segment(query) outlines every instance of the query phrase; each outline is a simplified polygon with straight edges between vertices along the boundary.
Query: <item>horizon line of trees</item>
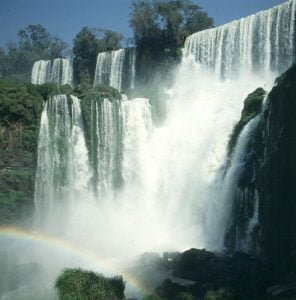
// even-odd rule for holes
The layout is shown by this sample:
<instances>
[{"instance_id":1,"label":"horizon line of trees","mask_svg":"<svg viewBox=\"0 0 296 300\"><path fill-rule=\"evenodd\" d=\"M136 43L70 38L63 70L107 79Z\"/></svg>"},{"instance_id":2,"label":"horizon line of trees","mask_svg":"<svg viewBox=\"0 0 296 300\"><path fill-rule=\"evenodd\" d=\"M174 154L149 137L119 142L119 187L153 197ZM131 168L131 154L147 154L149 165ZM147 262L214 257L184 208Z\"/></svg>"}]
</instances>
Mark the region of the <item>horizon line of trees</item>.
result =
<instances>
[{"instance_id":1,"label":"horizon line of trees","mask_svg":"<svg viewBox=\"0 0 296 300\"><path fill-rule=\"evenodd\" d=\"M73 40L73 49L62 40L56 36L51 35L46 28L39 24L26 26L18 31L18 40L14 43L8 43L6 48L0 48L0 77L25 81L29 81L32 67L34 62L41 59L45 60L70 56L74 58L74 75L76 83L89 84L93 80L97 55L101 52L117 50L125 46L136 46L138 50L138 61L140 66L137 71L146 80L157 69L161 68L166 72L169 67L180 60L180 50L187 36L195 32L213 27L213 21L203 9L191 0L133 0L131 6L129 24L133 31L133 39L127 39L120 33L106 29L83 27Z\"/></svg>"}]
</instances>

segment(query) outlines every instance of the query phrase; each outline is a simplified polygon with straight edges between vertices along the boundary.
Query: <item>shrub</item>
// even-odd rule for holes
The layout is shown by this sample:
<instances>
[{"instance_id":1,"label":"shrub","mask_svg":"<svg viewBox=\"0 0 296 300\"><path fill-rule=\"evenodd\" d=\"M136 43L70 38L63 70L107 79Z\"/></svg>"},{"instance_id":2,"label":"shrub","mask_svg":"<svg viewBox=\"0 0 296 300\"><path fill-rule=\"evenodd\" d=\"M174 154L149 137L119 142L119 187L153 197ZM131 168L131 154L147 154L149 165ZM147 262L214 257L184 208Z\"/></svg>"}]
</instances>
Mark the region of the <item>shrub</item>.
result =
<instances>
[{"instance_id":1,"label":"shrub","mask_svg":"<svg viewBox=\"0 0 296 300\"><path fill-rule=\"evenodd\" d=\"M110 278L107 278L100 274L91 271L87 271L80 269L66 269L60 274L55 283L55 288L57 289L60 300L94 300L92 299L101 300L119 300L124 299L124 294L125 284L122 277L118 276Z\"/></svg>"}]
</instances>

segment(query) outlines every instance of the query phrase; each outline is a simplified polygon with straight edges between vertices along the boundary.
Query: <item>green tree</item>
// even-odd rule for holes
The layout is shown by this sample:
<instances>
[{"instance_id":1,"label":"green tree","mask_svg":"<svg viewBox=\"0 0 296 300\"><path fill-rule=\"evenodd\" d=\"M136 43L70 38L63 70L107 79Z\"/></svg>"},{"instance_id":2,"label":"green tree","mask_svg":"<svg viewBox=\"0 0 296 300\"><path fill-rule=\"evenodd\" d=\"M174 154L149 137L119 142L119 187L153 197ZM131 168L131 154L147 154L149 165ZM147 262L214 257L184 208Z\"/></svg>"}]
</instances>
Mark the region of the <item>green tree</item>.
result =
<instances>
[{"instance_id":1,"label":"green tree","mask_svg":"<svg viewBox=\"0 0 296 300\"><path fill-rule=\"evenodd\" d=\"M3 77L5 73L6 67L7 67L6 64L6 57L5 50L2 48L0 48L0 77Z\"/></svg>"},{"instance_id":2,"label":"green tree","mask_svg":"<svg viewBox=\"0 0 296 300\"><path fill-rule=\"evenodd\" d=\"M95 68L98 49L98 44L97 39L95 35L91 29L87 27L83 27L81 31L77 34L74 40L73 52L74 56L74 68L75 80L80 83L90 84L94 77Z\"/></svg>"},{"instance_id":3,"label":"green tree","mask_svg":"<svg viewBox=\"0 0 296 300\"><path fill-rule=\"evenodd\" d=\"M222 288L216 291L212 290L207 291L206 295L205 296L205 300L233 300L234 298L233 294L229 291L225 289Z\"/></svg>"},{"instance_id":4,"label":"green tree","mask_svg":"<svg viewBox=\"0 0 296 300\"><path fill-rule=\"evenodd\" d=\"M38 24L36 25L28 25L26 28L19 30L18 34L19 40L19 48L23 50L31 51L38 56L42 56L43 59L51 59L64 56L64 54L67 48L67 44L63 41L57 37L52 36L42 25Z\"/></svg>"},{"instance_id":5,"label":"green tree","mask_svg":"<svg viewBox=\"0 0 296 300\"><path fill-rule=\"evenodd\" d=\"M192 300L194 299L192 295L192 294L186 292L182 292L180 293L176 296L176 300Z\"/></svg>"},{"instance_id":6,"label":"green tree","mask_svg":"<svg viewBox=\"0 0 296 300\"><path fill-rule=\"evenodd\" d=\"M74 40L74 45L73 49L74 57L74 71L76 82L85 85L90 85L94 78L95 69L96 65L97 54L101 52L112 51L121 48L121 44L123 39L123 35L119 33L110 30L100 29L95 28L83 27L81 31L77 34Z\"/></svg>"},{"instance_id":7,"label":"green tree","mask_svg":"<svg viewBox=\"0 0 296 300\"><path fill-rule=\"evenodd\" d=\"M2 76L5 77L22 80L29 80L31 71L34 61L42 59L51 59L59 57L63 57L66 53L67 48L67 44L60 39L51 35L42 25L39 24L35 25L31 25L19 30L17 43L9 43L6 48L6 51L3 50L0 55L0 71Z\"/></svg>"},{"instance_id":8,"label":"green tree","mask_svg":"<svg viewBox=\"0 0 296 300\"><path fill-rule=\"evenodd\" d=\"M19 30L18 34L19 40L19 44L20 48L27 50L34 50L34 51L38 50L40 51L45 50L50 46L51 40L51 36L43 26L39 24L35 25L28 25L26 28Z\"/></svg>"},{"instance_id":9,"label":"green tree","mask_svg":"<svg viewBox=\"0 0 296 300\"><path fill-rule=\"evenodd\" d=\"M140 47L143 43L147 46L156 46L148 43L155 40L159 41L158 47L168 48L171 47L179 47L183 45L185 37L195 32L209 28L213 26L213 19L209 17L207 13L203 11L201 7L195 4L190 0L136 0L132 2L130 18L130 25L134 32L135 42Z\"/></svg>"},{"instance_id":10,"label":"green tree","mask_svg":"<svg viewBox=\"0 0 296 300\"><path fill-rule=\"evenodd\" d=\"M131 5L130 22L130 26L133 30L135 43L138 49L138 65L137 74L143 82L148 83L150 78L155 78L155 73L160 72L162 76L168 74L169 69L180 61L181 54L180 50L184 43L186 37L195 32L209 28L213 26L213 19L209 17L207 13L199 6L195 4L190 0L134 0Z\"/></svg>"},{"instance_id":11,"label":"green tree","mask_svg":"<svg viewBox=\"0 0 296 300\"><path fill-rule=\"evenodd\" d=\"M162 300L159 296L155 295L147 295L149 296L145 296L143 300Z\"/></svg>"},{"instance_id":12,"label":"green tree","mask_svg":"<svg viewBox=\"0 0 296 300\"><path fill-rule=\"evenodd\" d=\"M140 47L147 45L152 48L156 46L155 42L161 39L161 31L157 23L157 15L156 8L150 0L138 0L132 2L131 8L130 19L129 23L134 32L134 37L136 45Z\"/></svg>"},{"instance_id":13,"label":"green tree","mask_svg":"<svg viewBox=\"0 0 296 300\"><path fill-rule=\"evenodd\" d=\"M125 284L122 277L118 277L106 278L100 274L89 271L85 271L81 269L65 269L61 274L56 280L55 284L55 288L57 289L60 300L90 300L94 299L101 300L119 300L124 299L124 294Z\"/></svg>"},{"instance_id":14,"label":"green tree","mask_svg":"<svg viewBox=\"0 0 296 300\"><path fill-rule=\"evenodd\" d=\"M98 53L108 51L113 51L122 48L123 35L120 33L114 31L98 29L97 31L99 36L98 37Z\"/></svg>"}]
</instances>

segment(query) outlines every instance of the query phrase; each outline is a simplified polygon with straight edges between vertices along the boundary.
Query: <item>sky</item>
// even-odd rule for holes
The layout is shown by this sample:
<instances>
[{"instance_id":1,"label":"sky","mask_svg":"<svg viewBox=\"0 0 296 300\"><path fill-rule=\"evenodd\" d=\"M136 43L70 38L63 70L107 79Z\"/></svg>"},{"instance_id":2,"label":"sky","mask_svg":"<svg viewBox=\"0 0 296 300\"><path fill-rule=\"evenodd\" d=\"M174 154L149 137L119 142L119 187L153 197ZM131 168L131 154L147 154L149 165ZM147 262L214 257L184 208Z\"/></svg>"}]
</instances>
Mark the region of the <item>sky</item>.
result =
<instances>
[{"instance_id":1,"label":"sky","mask_svg":"<svg viewBox=\"0 0 296 300\"><path fill-rule=\"evenodd\" d=\"M29 24L42 24L52 35L57 36L71 45L74 37L80 31L83 26L94 27L108 29L120 32L126 37L132 37L132 33L128 23L130 8L132 0L0 0L0 47L5 46L9 42L13 42L17 41L17 33L20 28L24 28ZM216 26L241 18L264 9L267 9L279 4L283 3L287 0L191 0L195 3L202 7L214 20Z\"/></svg>"}]
</instances>

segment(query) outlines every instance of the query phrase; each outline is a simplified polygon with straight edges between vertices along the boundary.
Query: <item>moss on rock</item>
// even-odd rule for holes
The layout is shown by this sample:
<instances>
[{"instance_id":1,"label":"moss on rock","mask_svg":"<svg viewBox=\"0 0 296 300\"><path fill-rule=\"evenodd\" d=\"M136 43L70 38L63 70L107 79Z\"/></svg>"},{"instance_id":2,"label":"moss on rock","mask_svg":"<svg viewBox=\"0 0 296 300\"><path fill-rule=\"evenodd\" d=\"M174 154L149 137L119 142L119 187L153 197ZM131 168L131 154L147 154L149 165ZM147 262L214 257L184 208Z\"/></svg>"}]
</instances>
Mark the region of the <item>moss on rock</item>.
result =
<instances>
[{"instance_id":1,"label":"moss on rock","mask_svg":"<svg viewBox=\"0 0 296 300\"><path fill-rule=\"evenodd\" d=\"M107 99L114 103L122 98L122 97L118 90L108 86L103 85L99 85L93 88L89 88L78 85L73 91L76 96L81 99L81 108L84 125L84 130L87 147L89 151L89 155L91 163L96 169L97 159L97 151L96 153L97 145L97 136L94 131L95 129L95 109L92 110L92 105L95 105L95 103L99 103L105 99Z\"/></svg>"},{"instance_id":2,"label":"moss on rock","mask_svg":"<svg viewBox=\"0 0 296 300\"><path fill-rule=\"evenodd\" d=\"M245 125L251 120L258 115L261 111L262 103L265 97L266 93L266 92L263 88L259 88L254 91L255 92L250 93L244 101L244 106L241 115L240 121L237 123L232 132L228 146L228 154L230 155L232 152L239 136Z\"/></svg>"}]
</instances>

